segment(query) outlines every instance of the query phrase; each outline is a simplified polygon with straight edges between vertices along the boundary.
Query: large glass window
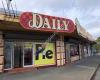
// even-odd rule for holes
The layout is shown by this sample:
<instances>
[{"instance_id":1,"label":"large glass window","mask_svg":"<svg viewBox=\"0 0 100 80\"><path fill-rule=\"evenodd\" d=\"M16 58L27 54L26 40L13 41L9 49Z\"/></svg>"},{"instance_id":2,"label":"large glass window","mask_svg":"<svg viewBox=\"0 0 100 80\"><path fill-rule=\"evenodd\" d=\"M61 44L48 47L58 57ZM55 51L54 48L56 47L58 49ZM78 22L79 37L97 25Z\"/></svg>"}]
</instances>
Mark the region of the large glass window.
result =
<instances>
[{"instance_id":1,"label":"large glass window","mask_svg":"<svg viewBox=\"0 0 100 80\"><path fill-rule=\"evenodd\" d=\"M71 45L70 46L70 55L73 56L79 55L79 49L78 45L73 45L75 44Z\"/></svg>"},{"instance_id":2,"label":"large glass window","mask_svg":"<svg viewBox=\"0 0 100 80\"><path fill-rule=\"evenodd\" d=\"M11 42L5 42L5 52L4 57L5 55L4 60L4 65L5 69L8 69L12 67L12 57L13 47L13 43Z\"/></svg>"},{"instance_id":3,"label":"large glass window","mask_svg":"<svg viewBox=\"0 0 100 80\"><path fill-rule=\"evenodd\" d=\"M33 62L33 43L31 42L5 42L5 56L4 54L5 57L4 58L5 62L4 60L4 65L5 69L9 69L22 67L27 66L32 66Z\"/></svg>"},{"instance_id":4,"label":"large glass window","mask_svg":"<svg viewBox=\"0 0 100 80\"><path fill-rule=\"evenodd\" d=\"M33 58L32 60L33 56L33 44L31 42L27 42L25 43L24 44L24 66L27 66L32 65L32 64L33 60L32 62Z\"/></svg>"}]
</instances>

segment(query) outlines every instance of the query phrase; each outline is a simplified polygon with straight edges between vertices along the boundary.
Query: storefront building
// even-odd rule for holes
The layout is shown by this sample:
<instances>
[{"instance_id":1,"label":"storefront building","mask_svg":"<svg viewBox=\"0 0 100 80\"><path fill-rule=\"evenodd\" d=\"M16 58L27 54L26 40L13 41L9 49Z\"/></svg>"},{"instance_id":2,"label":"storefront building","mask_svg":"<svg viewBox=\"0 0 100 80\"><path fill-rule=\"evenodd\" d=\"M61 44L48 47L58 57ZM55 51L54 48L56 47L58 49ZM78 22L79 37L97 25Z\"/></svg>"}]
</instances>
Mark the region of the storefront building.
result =
<instances>
[{"instance_id":1,"label":"storefront building","mask_svg":"<svg viewBox=\"0 0 100 80\"><path fill-rule=\"evenodd\" d=\"M1 15L0 13L0 72L9 71L17 69L31 68L55 66L63 66L69 62L72 62L83 58L91 55L91 51L90 48L93 42L94 41L89 40L89 39L79 35L78 33L77 26L72 20L58 17L51 16L40 14L29 12L24 12L15 17L11 16L8 16L2 13Z\"/></svg>"}]
</instances>

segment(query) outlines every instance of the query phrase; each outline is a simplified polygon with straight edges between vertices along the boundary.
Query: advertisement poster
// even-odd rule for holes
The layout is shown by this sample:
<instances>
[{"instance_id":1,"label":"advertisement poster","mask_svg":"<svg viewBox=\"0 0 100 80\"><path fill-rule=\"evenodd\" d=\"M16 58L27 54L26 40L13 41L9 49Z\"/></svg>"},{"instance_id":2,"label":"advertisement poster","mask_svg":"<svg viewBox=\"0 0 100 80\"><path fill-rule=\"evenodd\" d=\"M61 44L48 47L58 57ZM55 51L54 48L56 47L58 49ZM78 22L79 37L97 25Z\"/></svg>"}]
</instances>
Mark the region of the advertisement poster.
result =
<instances>
[{"instance_id":1,"label":"advertisement poster","mask_svg":"<svg viewBox=\"0 0 100 80\"><path fill-rule=\"evenodd\" d=\"M37 43L36 45L35 43L35 51L34 62L34 66L41 66L50 65L54 65L55 63L55 47L54 43L47 43L45 47L43 49L43 44L41 44Z\"/></svg>"}]
</instances>

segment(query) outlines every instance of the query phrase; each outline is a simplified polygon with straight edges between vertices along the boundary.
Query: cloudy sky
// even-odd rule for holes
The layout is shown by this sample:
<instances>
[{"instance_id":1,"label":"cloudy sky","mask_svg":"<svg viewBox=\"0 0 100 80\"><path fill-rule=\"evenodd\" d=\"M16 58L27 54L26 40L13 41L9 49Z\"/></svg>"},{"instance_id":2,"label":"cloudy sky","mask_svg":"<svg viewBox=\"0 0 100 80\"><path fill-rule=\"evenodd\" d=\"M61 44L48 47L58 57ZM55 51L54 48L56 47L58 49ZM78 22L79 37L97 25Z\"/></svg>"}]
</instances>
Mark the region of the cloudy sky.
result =
<instances>
[{"instance_id":1,"label":"cloudy sky","mask_svg":"<svg viewBox=\"0 0 100 80\"><path fill-rule=\"evenodd\" d=\"M40 13L54 16L58 16L72 19L74 21L76 17L77 17L81 25L96 38L100 36L100 0L12 0L13 7L14 6L16 1L17 10L20 11L31 11L36 13ZM4 0L0 0L0 7L2 7L2 5L1 1L3 1L5 5L5 1Z\"/></svg>"}]
</instances>

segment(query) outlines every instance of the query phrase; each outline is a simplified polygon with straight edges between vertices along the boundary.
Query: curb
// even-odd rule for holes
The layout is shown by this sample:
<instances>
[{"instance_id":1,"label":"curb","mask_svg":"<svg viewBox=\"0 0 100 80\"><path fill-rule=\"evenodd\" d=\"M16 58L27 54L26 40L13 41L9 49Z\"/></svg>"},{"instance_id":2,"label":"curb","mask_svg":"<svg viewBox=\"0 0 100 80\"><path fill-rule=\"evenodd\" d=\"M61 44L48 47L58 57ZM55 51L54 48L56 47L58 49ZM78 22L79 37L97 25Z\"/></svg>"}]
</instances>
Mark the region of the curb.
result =
<instances>
[{"instance_id":1,"label":"curb","mask_svg":"<svg viewBox=\"0 0 100 80\"><path fill-rule=\"evenodd\" d=\"M96 68L91 77L89 80L94 80L98 69L99 69L100 65L99 63Z\"/></svg>"}]
</instances>

